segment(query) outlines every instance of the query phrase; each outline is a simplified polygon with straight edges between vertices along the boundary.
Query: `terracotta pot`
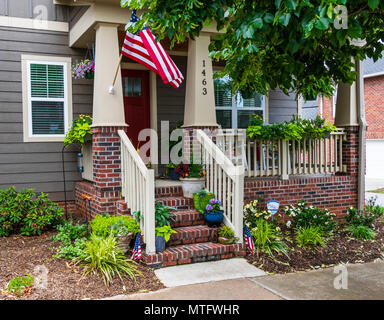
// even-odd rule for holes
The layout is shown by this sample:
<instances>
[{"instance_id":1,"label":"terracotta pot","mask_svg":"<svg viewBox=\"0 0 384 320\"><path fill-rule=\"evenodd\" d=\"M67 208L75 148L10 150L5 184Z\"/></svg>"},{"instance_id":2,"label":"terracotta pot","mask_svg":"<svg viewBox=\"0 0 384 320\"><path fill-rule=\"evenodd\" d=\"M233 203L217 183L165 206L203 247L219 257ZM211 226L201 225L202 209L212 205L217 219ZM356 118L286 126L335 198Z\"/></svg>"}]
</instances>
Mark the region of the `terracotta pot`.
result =
<instances>
[{"instance_id":1,"label":"terracotta pot","mask_svg":"<svg viewBox=\"0 0 384 320\"><path fill-rule=\"evenodd\" d=\"M128 235L124 236L117 236L117 248L123 252L124 253L128 252L128 251L130 247L130 242L132 238L133 234L131 231Z\"/></svg>"},{"instance_id":2,"label":"terracotta pot","mask_svg":"<svg viewBox=\"0 0 384 320\"><path fill-rule=\"evenodd\" d=\"M193 198L193 194L199 192L204 188L205 182L205 178L180 178L180 181L182 181L183 196L187 198Z\"/></svg>"}]
</instances>

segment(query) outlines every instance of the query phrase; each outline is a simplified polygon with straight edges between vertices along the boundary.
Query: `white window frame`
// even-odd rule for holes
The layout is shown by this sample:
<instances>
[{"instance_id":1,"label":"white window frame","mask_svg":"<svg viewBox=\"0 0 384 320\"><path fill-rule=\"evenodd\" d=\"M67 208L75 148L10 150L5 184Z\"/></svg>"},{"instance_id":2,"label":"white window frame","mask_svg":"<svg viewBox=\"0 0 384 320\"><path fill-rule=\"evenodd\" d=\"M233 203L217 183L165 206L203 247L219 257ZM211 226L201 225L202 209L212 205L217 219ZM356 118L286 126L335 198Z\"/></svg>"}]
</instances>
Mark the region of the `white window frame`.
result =
<instances>
[{"instance_id":1,"label":"white window frame","mask_svg":"<svg viewBox=\"0 0 384 320\"><path fill-rule=\"evenodd\" d=\"M267 122L266 115L265 116L266 110L266 96L264 95L261 96L261 107L257 108L253 107L238 107L236 99L241 95L238 93L234 95L232 93L232 106L230 107L226 107L216 106L215 104L215 109L218 110L230 110L231 112L231 128L234 129L238 129L238 111L262 111L263 113L263 118L264 122ZM215 67L214 72L219 70L221 69Z\"/></svg>"},{"instance_id":2,"label":"white window frame","mask_svg":"<svg viewBox=\"0 0 384 320\"><path fill-rule=\"evenodd\" d=\"M22 55L21 59L22 61L22 76L23 98L23 128L24 142L63 142L64 140L65 134L69 129L72 122L72 88L71 65L71 57L34 56L28 55ZM58 65L62 65L64 73L64 98L35 98L31 97L31 92L30 69L31 64ZM64 134L32 134L32 101L60 101L64 102Z\"/></svg>"}]
</instances>

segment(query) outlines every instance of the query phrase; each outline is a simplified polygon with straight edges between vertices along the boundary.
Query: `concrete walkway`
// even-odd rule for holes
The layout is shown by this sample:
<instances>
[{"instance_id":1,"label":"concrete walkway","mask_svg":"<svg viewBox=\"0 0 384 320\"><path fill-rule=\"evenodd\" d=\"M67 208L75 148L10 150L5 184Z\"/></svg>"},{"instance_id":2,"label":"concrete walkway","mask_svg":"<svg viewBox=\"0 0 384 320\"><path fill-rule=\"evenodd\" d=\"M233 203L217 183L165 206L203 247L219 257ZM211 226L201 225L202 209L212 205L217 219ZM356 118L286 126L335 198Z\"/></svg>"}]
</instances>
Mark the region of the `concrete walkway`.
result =
<instances>
[{"instance_id":1,"label":"concrete walkway","mask_svg":"<svg viewBox=\"0 0 384 320\"><path fill-rule=\"evenodd\" d=\"M342 265L342 271L331 268L313 271L278 275L265 275L250 277L239 277L232 279L176 286L153 292L128 295L122 295L109 298L106 300L279 300L283 299L292 300L376 300L384 300L384 261L361 264ZM205 262L196 264L202 271L205 267ZM184 277L189 278L191 274L185 273Z\"/></svg>"}]
</instances>

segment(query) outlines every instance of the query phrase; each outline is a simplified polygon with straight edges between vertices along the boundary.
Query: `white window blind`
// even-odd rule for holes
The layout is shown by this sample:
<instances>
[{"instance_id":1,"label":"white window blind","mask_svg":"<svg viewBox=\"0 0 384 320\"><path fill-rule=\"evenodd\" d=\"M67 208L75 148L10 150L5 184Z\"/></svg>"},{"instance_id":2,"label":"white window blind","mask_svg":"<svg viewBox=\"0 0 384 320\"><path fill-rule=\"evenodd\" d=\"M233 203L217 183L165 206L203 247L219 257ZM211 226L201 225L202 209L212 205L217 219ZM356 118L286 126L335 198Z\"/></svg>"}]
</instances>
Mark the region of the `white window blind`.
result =
<instances>
[{"instance_id":1,"label":"white window blind","mask_svg":"<svg viewBox=\"0 0 384 320\"><path fill-rule=\"evenodd\" d=\"M34 136L47 135L64 135L66 128L66 80L65 63L29 62L29 80L30 78L29 103L30 135Z\"/></svg>"},{"instance_id":2,"label":"white window blind","mask_svg":"<svg viewBox=\"0 0 384 320\"><path fill-rule=\"evenodd\" d=\"M217 122L223 128L248 128L249 119L255 114L256 114L264 119L264 97L256 92L251 98L244 99L239 92L232 93L232 80L227 76L214 79L214 88Z\"/></svg>"}]
</instances>

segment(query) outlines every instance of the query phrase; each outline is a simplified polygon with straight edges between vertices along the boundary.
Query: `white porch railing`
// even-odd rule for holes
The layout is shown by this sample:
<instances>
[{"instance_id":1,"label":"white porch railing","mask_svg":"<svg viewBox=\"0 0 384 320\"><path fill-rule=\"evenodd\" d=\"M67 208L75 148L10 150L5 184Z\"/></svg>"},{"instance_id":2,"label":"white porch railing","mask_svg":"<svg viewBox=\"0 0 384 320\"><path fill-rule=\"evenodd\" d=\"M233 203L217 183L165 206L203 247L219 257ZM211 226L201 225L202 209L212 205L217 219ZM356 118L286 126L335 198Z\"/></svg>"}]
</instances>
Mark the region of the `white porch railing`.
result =
<instances>
[{"instance_id":1,"label":"white porch railing","mask_svg":"<svg viewBox=\"0 0 384 320\"><path fill-rule=\"evenodd\" d=\"M242 243L243 239L243 205L244 183L244 165L235 166L229 158L219 148L203 130L197 130L197 139L202 147L202 161L206 169L206 189L215 194L216 198L221 201L222 206L224 210L224 223L234 230L235 236L239 238L239 242Z\"/></svg>"},{"instance_id":2,"label":"white porch railing","mask_svg":"<svg viewBox=\"0 0 384 320\"><path fill-rule=\"evenodd\" d=\"M119 130L118 133L121 140L121 166L122 188L122 195L125 199L126 202L132 213L136 211L140 211L142 218L140 221L140 226L146 245L146 253L151 254L155 253L155 185L154 170L147 168L126 134L123 130Z\"/></svg>"},{"instance_id":3,"label":"white porch railing","mask_svg":"<svg viewBox=\"0 0 384 320\"><path fill-rule=\"evenodd\" d=\"M346 135L343 129L339 129L331 134L328 138L316 139L311 139L305 138L300 141L279 139L280 140L246 140L246 129L226 129L219 132L217 136L217 144L222 151L235 163L243 162L247 177L268 177L279 176L285 180L291 175L328 174L334 174L338 172L345 172L346 168L343 164L343 157L342 142L346 139Z\"/></svg>"}]
</instances>

